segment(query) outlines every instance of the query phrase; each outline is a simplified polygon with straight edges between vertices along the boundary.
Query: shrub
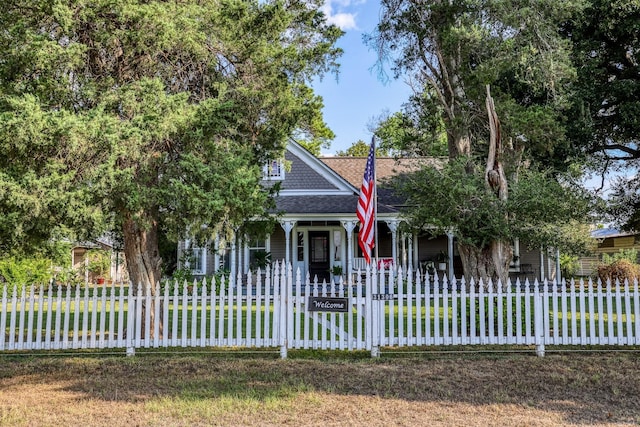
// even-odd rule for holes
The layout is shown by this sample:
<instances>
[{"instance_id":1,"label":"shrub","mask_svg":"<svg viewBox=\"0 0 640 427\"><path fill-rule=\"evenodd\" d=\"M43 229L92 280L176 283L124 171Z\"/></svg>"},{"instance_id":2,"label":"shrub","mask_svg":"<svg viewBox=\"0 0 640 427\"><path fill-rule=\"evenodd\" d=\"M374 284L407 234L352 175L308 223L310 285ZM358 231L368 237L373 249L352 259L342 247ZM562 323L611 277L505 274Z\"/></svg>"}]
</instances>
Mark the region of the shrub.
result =
<instances>
[{"instance_id":1,"label":"shrub","mask_svg":"<svg viewBox=\"0 0 640 427\"><path fill-rule=\"evenodd\" d=\"M635 279L640 279L640 266L631 262L627 259L620 259L608 264L603 264L598 267L598 276L604 285L608 279L614 285L616 280L619 280L621 284L626 279L632 281Z\"/></svg>"},{"instance_id":2,"label":"shrub","mask_svg":"<svg viewBox=\"0 0 640 427\"><path fill-rule=\"evenodd\" d=\"M23 286L32 285L44 285L48 284L52 277L51 260L44 258L25 258L9 257L0 259L0 292L6 286L9 295L15 287L19 295Z\"/></svg>"},{"instance_id":3,"label":"shrub","mask_svg":"<svg viewBox=\"0 0 640 427\"><path fill-rule=\"evenodd\" d=\"M560 265L562 276L566 278L575 276L580 268L579 260L578 256L563 254L561 254L560 259Z\"/></svg>"},{"instance_id":4,"label":"shrub","mask_svg":"<svg viewBox=\"0 0 640 427\"><path fill-rule=\"evenodd\" d=\"M638 251L635 249L620 249L617 253L611 254L603 254L602 259L603 264L610 264L620 260L626 260L633 264L637 263L638 259Z\"/></svg>"}]
</instances>

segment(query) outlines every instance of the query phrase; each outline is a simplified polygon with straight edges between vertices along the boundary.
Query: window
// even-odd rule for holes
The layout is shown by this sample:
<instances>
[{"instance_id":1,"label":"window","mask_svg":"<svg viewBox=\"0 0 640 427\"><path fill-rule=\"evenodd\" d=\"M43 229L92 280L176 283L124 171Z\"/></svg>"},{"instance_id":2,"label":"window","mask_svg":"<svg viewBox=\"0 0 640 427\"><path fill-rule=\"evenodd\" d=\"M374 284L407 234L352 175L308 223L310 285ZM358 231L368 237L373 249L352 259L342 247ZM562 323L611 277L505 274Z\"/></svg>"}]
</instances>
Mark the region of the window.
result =
<instances>
[{"instance_id":1,"label":"window","mask_svg":"<svg viewBox=\"0 0 640 427\"><path fill-rule=\"evenodd\" d=\"M190 245L193 243L189 240L185 241L184 260L184 267L190 270L193 274L198 275L202 275L206 274L206 248L199 247Z\"/></svg>"},{"instance_id":2,"label":"window","mask_svg":"<svg viewBox=\"0 0 640 427\"><path fill-rule=\"evenodd\" d=\"M304 261L304 232L298 232L297 235L297 261L301 262Z\"/></svg>"},{"instance_id":3,"label":"window","mask_svg":"<svg viewBox=\"0 0 640 427\"><path fill-rule=\"evenodd\" d=\"M269 265L271 264L271 259L269 251L269 243L268 238L251 238L248 245L249 251L249 264L251 269L255 269L259 268L263 270Z\"/></svg>"},{"instance_id":4,"label":"window","mask_svg":"<svg viewBox=\"0 0 640 427\"><path fill-rule=\"evenodd\" d=\"M263 172L263 180L284 180L284 162L280 160L272 160L264 167Z\"/></svg>"}]
</instances>

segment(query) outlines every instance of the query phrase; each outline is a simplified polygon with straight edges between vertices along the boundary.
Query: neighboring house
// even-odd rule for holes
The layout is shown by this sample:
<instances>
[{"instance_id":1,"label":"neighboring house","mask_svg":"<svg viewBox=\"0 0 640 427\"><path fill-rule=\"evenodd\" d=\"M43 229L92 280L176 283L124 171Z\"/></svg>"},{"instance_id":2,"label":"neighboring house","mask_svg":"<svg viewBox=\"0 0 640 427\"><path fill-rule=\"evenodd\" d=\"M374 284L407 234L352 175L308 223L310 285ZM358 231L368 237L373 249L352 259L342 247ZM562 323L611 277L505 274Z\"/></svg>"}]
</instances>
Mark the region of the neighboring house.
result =
<instances>
[{"instance_id":1,"label":"neighboring house","mask_svg":"<svg viewBox=\"0 0 640 427\"><path fill-rule=\"evenodd\" d=\"M239 236L233 241L221 246L218 239L206 247L194 247L190 241L179 242L178 256L180 267L190 269L195 276L209 275L223 268L235 273L248 271L253 260L259 252L270 252L272 261L286 260L304 275L317 276L319 280L330 280L332 267L338 265L349 275L366 266L357 242L358 224L356 209L366 161L364 157L332 157L318 158L292 140L286 150L284 161L275 161L265 168L264 185L280 182L281 189L276 199L276 208L273 214L277 216L280 226L265 240L254 239L249 236ZM406 159L378 158L375 163L378 186L377 224L378 236L378 259L388 265L436 270L441 274L462 276L462 267L452 234L432 237L424 233L406 232L401 226L403 201L396 196L391 188L384 186L384 179L394 175L415 170L426 163L437 167L441 161L437 159ZM512 276L535 278L544 277L547 263L538 251L527 251L515 241ZM437 256L442 253L449 255L444 265L439 265Z\"/></svg>"},{"instance_id":2,"label":"neighboring house","mask_svg":"<svg viewBox=\"0 0 640 427\"><path fill-rule=\"evenodd\" d=\"M624 249L633 249L637 250L640 256L640 233L634 232L624 232L614 228L601 228L591 231L591 237L597 241L597 248L588 256L583 256L578 259L579 268L576 274L579 276L591 277L596 275L598 265L602 260L604 254L613 255ZM640 262L640 257L635 262Z\"/></svg>"},{"instance_id":3,"label":"neighboring house","mask_svg":"<svg viewBox=\"0 0 640 427\"><path fill-rule=\"evenodd\" d=\"M72 268L82 272L84 276L85 283L96 283L100 278L112 282L128 281L128 276L125 262L124 253L117 249L112 239L105 236L95 240L86 242L75 242L72 247L71 254ZM104 251L109 257L108 267L103 275L90 271L89 258L89 251L98 249Z\"/></svg>"}]
</instances>

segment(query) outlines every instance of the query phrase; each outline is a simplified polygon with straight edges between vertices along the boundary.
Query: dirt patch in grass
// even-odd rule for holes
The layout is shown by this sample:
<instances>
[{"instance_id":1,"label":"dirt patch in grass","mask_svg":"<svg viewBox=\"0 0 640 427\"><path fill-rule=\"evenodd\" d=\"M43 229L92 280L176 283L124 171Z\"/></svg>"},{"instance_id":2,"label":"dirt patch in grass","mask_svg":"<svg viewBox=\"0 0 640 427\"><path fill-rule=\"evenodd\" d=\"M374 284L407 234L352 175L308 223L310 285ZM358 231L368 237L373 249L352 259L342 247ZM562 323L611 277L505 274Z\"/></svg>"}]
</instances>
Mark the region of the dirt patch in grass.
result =
<instances>
[{"instance_id":1,"label":"dirt patch in grass","mask_svg":"<svg viewBox=\"0 0 640 427\"><path fill-rule=\"evenodd\" d=\"M252 425L333 426L348 425L386 426L447 425L483 426L626 425L640 423L640 360L638 353L548 355L545 359L526 355L480 356L458 355L423 358L371 359L321 358L279 360L264 356L249 358L222 358L209 355L140 355L133 358L104 357L0 358L0 425L91 425L95 426L138 425Z\"/></svg>"}]
</instances>

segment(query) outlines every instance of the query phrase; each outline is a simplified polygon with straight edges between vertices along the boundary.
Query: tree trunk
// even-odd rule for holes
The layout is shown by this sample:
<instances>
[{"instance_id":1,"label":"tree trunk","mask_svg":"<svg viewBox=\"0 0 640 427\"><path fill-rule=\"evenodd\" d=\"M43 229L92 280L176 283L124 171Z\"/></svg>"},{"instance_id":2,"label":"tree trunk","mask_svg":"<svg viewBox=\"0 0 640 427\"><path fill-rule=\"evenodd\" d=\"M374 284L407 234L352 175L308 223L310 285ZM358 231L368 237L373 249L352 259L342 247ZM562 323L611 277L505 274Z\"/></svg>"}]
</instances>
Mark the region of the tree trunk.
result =
<instances>
[{"instance_id":1,"label":"tree trunk","mask_svg":"<svg viewBox=\"0 0 640 427\"><path fill-rule=\"evenodd\" d=\"M459 247L465 276L467 278L473 277L477 280L481 278L486 282L490 277L494 282L494 287L500 279L504 288L506 288L508 281L509 266L513 255L513 250L511 242L497 238L484 247L479 248L472 245L459 243ZM501 201L506 201L508 197L508 184L501 159L504 150L501 140L500 124L490 92L488 85L486 102L490 131L489 147L485 175L485 182L487 190ZM506 213L496 212L496 215L506 215Z\"/></svg>"},{"instance_id":2,"label":"tree trunk","mask_svg":"<svg viewBox=\"0 0 640 427\"><path fill-rule=\"evenodd\" d=\"M460 134L452 135L450 133L448 136L448 150L449 158L453 159L462 156L469 156L471 153L471 139L467 133Z\"/></svg>"},{"instance_id":3,"label":"tree trunk","mask_svg":"<svg viewBox=\"0 0 640 427\"><path fill-rule=\"evenodd\" d=\"M148 289L152 297L156 295L156 287L161 277L161 258L159 254L158 237L158 227L157 220L149 216L145 218L148 225L144 227L130 215L126 215L123 225L124 249L130 279L131 293L136 296L140 285L142 295L146 296ZM159 330L162 336L162 319L155 319L154 301L149 308L143 303L143 313L141 313L143 321L142 329L143 333L149 326L151 338L154 336L154 326L156 321L161 322ZM150 325L144 325L145 314L144 310L150 310Z\"/></svg>"},{"instance_id":4,"label":"tree trunk","mask_svg":"<svg viewBox=\"0 0 640 427\"><path fill-rule=\"evenodd\" d=\"M469 244L459 243L458 248L462 261L465 278L467 282L473 277L475 281L483 280L483 286L487 287L490 278L493 282L494 290L497 289L498 281L500 279L503 290L507 290L509 267L513 254L513 249L511 243L497 240L492 242L486 248L478 248Z\"/></svg>"}]
</instances>

